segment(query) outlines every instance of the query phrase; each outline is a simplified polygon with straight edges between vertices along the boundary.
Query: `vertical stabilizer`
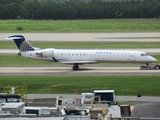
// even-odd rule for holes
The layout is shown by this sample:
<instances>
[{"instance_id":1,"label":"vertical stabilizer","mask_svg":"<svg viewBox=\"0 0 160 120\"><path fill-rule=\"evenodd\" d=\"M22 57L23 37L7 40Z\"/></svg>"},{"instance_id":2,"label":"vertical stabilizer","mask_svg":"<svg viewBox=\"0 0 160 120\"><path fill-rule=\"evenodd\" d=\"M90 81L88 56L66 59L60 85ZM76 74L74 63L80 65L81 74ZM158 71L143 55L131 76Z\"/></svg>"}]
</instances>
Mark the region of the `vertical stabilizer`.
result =
<instances>
[{"instance_id":1,"label":"vertical stabilizer","mask_svg":"<svg viewBox=\"0 0 160 120\"><path fill-rule=\"evenodd\" d=\"M9 36L8 39L13 39L18 48L21 52L26 51L34 51L35 50L33 46L26 40L25 39L22 35L12 35L14 36Z\"/></svg>"}]
</instances>

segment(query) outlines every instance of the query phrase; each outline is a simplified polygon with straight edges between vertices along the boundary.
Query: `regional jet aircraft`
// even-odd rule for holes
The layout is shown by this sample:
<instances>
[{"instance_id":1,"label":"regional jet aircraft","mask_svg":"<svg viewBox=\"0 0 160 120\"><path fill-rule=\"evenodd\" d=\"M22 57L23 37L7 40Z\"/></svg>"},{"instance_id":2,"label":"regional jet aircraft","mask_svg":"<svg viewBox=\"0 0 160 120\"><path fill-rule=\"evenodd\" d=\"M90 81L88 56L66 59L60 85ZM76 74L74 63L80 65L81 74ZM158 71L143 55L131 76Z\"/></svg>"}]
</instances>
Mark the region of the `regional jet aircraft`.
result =
<instances>
[{"instance_id":1,"label":"regional jet aircraft","mask_svg":"<svg viewBox=\"0 0 160 120\"><path fill-rule=\"evenodd\" d=\"M77 70L79 67L79 65L85 64L102 63L106 63L104 62L111 63L142 63L146 64L146 66L151 63L157 62L157 60L144 52L138 51L119 50L96 50L98 49L92 50L73 49L60 49L50 48L42 49L33 47L22 35L12 35L14 36L9 36L8 39L10 39L14 40L15 43L20 51L18 54L18 55L29 58L40 60L55 62L57 62L65 64L69 64L73 65L73 70Z\"/></svg>"}]
</instances>

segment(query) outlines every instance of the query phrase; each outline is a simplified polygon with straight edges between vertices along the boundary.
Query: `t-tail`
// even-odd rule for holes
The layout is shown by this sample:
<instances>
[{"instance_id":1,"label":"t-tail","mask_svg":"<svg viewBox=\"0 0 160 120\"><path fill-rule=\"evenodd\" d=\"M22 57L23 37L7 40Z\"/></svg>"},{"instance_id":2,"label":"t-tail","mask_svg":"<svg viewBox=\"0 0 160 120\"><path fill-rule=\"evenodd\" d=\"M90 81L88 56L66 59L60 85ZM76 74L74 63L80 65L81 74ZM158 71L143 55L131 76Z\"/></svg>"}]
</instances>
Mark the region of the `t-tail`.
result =
<instances>
[{"instance_id":1,"label":"t-tail","mask_svg":"<svg viewBox=\"0 0 160 120\"><path fill-rule=\"evenodd\" d=\"M9 36L8 39L13 39L15 43L20 51L21 52L29 51L33 51L36 49L26 40L25 39L22 35L12 35L14 36Z\"/></svg>"}]
</instances>

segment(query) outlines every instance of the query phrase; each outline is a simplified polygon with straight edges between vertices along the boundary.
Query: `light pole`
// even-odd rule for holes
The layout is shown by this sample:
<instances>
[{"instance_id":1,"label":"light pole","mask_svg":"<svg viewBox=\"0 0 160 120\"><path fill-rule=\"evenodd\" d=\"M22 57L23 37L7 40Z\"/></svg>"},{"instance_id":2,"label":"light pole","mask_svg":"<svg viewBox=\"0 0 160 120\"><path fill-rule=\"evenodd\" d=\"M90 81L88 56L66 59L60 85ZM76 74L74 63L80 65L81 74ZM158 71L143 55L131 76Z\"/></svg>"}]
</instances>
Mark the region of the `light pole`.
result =
<instances>
[{"instance_id":1,"label":"light pole","mask_svg":"<svg viewBox=\"0 0 160 120\"><path fill-rule=\"evenodd\" d=\"M140 119L140 109L139 104L141 95L137 95L138 99L138 119Z\"/></svg>"}]
</instances>

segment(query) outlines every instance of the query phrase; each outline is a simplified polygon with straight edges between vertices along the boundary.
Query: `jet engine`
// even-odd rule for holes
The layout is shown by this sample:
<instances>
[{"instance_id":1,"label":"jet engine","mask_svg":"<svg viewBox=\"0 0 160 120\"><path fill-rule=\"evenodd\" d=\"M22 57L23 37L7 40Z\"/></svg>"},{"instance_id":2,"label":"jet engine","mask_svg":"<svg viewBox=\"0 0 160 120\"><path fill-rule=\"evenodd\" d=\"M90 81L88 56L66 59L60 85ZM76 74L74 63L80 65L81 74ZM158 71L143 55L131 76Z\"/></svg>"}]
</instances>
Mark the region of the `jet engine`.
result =
<instances>
[{"instance_id":1,"label":"jet engine","mask_svg":"<svg viewBox=\"0 0 160 120\"><path fill-rule=\"evenodd\" d=\"M43 50L35 52L37 53L35 54L40 55L45 58L50 57L54 56L53 55L53 49L45 49Z\"/></svg>"}]
</instances>

